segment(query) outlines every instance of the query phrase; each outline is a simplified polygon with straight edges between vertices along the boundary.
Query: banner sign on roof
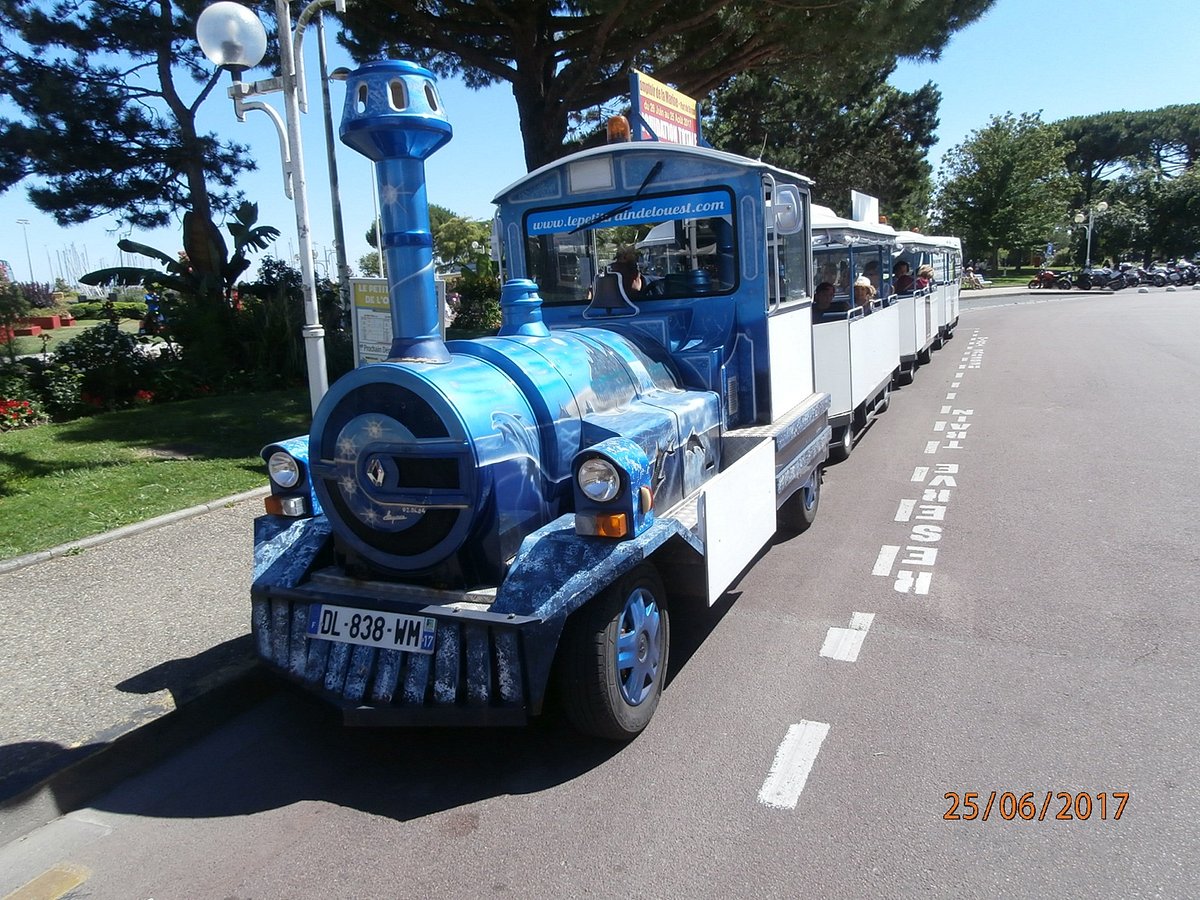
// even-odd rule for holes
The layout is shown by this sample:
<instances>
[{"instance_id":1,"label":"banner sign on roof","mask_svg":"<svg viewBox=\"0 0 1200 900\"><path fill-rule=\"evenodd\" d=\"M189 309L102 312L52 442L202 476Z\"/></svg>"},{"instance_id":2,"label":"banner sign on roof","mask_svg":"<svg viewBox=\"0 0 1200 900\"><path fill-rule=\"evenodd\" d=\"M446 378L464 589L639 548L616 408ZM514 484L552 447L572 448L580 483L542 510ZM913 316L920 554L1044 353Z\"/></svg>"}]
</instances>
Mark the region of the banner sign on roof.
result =
<instances>
[{"instance_id":1,"label":"banner sign on roof","mask_svg":"<svg viewBox=\"0 0 1200 900\"><path fill-rule=\"evenodd\" d=\"M701 142L700 138L697 101L677 91L637 70L631 72L631 86L633 117L633 140L656 140L662 142L695 146Z\"/></svg>"},{"instance_id":2,"label":"banner sign on roof","mask_svg":"<svg viewBox=\"0 0 1200 900\"><path fill-rule=\"evenodd\" d=\"M531 235L558 233L586 229L594 222L598 228L668 220L703 217L708 218L731 215L733 207L731 198L727 191L715 190L665 197L641 199L626 203L604 203L565 209L537 211L526 217L526 234Z\"/></svg>"}]
</instances>

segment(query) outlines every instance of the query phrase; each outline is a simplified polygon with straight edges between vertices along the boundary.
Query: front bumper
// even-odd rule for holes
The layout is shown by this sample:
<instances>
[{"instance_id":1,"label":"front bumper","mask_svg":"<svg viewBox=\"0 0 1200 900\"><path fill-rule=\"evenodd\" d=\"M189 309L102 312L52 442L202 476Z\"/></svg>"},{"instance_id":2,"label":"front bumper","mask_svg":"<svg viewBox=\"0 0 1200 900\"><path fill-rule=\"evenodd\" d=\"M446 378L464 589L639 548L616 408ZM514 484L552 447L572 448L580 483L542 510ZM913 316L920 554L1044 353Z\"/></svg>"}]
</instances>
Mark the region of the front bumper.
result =
<instances>
[{"instance_id":1,"label":"front bumper","mask_svg":"<svg viewBox=\"0 0 1200 900\"><path fill-rule=\"evenodd\" d=\"M320 571L314 579L294 587L258 586L252 591L252 631L258 655L268 666L340 708L346 724L443 726L520 725L540 711L546 683L561 629L561 622L487 612L483 604L461 603L450 606L413 597L388 597L390 586L367 583ZM310 604L320 603L433 617L437 622L434 653L426 654L339 643L307 636Z\"/></svg>"}]
</instances>

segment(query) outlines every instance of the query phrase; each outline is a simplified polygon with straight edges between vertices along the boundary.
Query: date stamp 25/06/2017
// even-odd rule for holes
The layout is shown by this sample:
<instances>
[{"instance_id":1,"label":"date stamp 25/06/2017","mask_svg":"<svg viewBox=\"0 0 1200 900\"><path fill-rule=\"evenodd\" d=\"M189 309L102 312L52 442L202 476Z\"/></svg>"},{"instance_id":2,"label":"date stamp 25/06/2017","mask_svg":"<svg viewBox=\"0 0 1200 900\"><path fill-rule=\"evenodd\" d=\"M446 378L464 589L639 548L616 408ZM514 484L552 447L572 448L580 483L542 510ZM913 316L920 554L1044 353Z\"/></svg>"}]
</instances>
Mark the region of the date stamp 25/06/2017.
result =
<instances>
[{"instance_id":1,"label":"date stamp 25/06/2017","mask_svg":"<svg viewBox=\"0 0 1200 900\"><path fill-rule=\"evenodd\" d=\"M950 821L988 821L991 817L1005 821L1085 821L1094 819L1120 821L1131 795L1128 791L1083 792L1061 791L1032 792L1000 791L993 790L989 792L951 791L943 795L949 806L941 818Z\"/></svg>"}]
</instances>

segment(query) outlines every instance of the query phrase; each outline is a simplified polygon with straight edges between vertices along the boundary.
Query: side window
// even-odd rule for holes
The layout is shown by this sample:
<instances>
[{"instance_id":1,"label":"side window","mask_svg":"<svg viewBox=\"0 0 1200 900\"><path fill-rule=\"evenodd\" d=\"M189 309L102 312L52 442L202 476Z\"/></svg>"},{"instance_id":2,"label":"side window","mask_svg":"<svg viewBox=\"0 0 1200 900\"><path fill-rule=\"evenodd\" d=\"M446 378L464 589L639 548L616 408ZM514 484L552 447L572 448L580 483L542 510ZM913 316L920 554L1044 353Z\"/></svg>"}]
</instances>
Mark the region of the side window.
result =
<instances>
[{"instance_id":1,"label":"side window","mask_svg":"<svg viewBox=\"0 0 1200 900\"><path fill-rule=\"evenodd\" d=\"M851 301L851 288L853 280L851 273L850 255L848 249L834 249L813 254L815 269L814 282L817 287L826 281L834 286L834 301L845 301L848 305Z\"/></svg>"}]
</instances>

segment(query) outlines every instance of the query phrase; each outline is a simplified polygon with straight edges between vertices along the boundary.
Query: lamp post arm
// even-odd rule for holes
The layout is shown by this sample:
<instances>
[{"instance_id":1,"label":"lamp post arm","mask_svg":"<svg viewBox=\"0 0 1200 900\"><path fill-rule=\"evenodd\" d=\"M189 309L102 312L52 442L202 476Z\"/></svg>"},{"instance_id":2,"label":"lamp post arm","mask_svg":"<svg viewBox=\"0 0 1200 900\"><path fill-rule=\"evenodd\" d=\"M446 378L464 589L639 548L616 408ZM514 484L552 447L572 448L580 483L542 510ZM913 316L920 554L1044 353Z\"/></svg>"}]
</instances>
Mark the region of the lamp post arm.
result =
<instances>
[{"instance_id":1,"label":"lamp post arm","mask_svg":"<svg viewBox=\"0 0 1200 900\"><path fill-rule=\"evenodd\" d=\"M259 110L267 114L274 124L280 146L284 191L288 199L294 199L292 155L285 122L276 109L268 104L257 101L245 101L242 97L253 94L252 86L236 80L229 90L229 96L233 99L236 117L239 122L245 122L245 112L249 110Z\"/></svg>"},{"instance_id":2,"label":"lamp post arm","mask_svg":"<svg viewBox=\"0 0 1200 900\"><path fill-rule=\"evenodd\" d=\"M346 0L313 0L304 9L297 18L292 36L292 57L299 109L303 113L308 113L308 105L302 45L305 29L315 15L325 8L334 7L336 12L344 13ZM282 1L277 0L277 9Z\"/></svg>"}]
</instances>

